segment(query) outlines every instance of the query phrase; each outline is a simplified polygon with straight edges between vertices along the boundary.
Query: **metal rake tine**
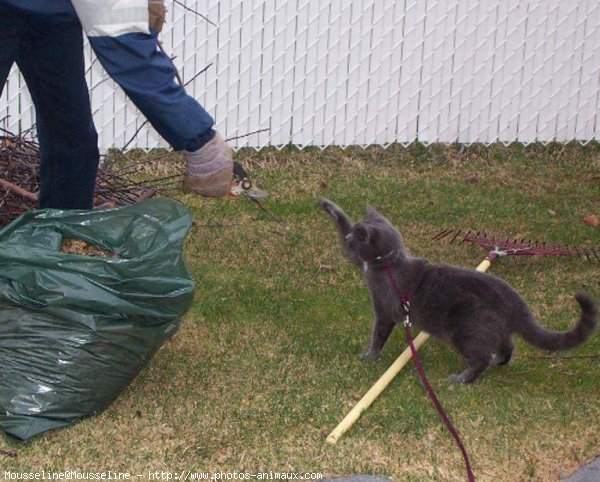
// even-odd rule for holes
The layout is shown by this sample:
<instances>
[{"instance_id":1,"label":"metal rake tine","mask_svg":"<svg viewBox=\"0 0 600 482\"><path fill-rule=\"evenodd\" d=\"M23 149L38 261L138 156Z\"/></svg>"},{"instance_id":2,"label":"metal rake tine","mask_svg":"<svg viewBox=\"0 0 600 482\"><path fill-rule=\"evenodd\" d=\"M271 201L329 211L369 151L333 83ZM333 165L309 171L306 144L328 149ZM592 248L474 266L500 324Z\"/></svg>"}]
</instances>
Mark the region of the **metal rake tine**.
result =
<instances>
[{"instance_id":1,"label":"metal rake tine","mask_svg":"<svg viewBox=\"0 0 600 482\"><path fill-rule=\"evenodd\" d=\"M448 236L453 230L454 229L442 229L442 230L438 232L433 236L432 240L440 240Z\"/></svg>"},{"instance_id":2,"label":"metal rake tine","mask_svg":"<svg viewBox=\"0 0 600 482\"><path fill-rule=\"evenodd\" d=\"M437 239L442 239L446 238L456 231L458 231L454 228L446 228L445 230L441 230L443 231L438 235Z\"/></svg>"},{"instance_id":3,"label":"metal rake tine","mask_svg":"<svg viewBox=\"0 0 600 482\"><path fill-rule=\"evenodd\" d=\"M444 234L444 238L453 236L453 235L462 230L458 229L448 229L446 233Z\"/></svg>"},{"instance_id":4,"label":"metal rake tine","mask_svg":"<svg viewBox=\"0 0 600 482\"><path fill-rule=\"evenodd\" d=\"M462 231L463 230L458 229L450 241L451 244L455 241L457 237L461 235Z\"/></svg>"},{"instance_id":5,"label":"metal rake tine","mask_svg":"<svg viewBox=\"0 0 600 482\"><path fill-rule=\"evenodd\" d=\"M598 259L598 257L596 253L595 252L594 248L588 248L590 249L585 249L587 258L589 262L594 262L594 258Z\"/></svg>"}]
</instances>

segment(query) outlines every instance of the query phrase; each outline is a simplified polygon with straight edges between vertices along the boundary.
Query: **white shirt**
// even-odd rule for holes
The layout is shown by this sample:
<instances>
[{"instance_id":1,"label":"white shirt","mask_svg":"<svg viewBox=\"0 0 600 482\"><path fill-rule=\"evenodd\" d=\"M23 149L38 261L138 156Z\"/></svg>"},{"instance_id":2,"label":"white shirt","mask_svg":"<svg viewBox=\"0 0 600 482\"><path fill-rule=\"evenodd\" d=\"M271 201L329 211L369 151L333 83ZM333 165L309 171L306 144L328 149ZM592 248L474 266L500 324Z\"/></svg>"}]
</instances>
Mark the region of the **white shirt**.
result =
<instances>
[{"instance_id":1,"label":"white shirt","mask_svg":"<svg viewBox=\"0 0 600 482\"><path fill-rule=\"evenodd\" d=\"M134 32L149 33L148 16L148 0L71 0L83 27L88 36L112 36L112 37Z\"/></svg>"}]
</instances>

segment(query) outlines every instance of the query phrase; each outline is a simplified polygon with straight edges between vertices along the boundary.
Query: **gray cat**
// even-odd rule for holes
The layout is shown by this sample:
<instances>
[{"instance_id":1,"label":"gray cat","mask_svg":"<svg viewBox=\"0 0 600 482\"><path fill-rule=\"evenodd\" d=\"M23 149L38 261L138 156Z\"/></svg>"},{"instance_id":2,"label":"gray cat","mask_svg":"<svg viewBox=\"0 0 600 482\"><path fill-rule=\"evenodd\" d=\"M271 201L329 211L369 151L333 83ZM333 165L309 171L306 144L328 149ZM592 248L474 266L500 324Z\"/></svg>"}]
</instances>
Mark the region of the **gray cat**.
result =
<instances>
[{"instance_id":1,"label":"gray cat","mask_svg":"<svg viewBox=\"0 0 600 482\"><path fill-rule=\"evenodd\" d=\"M422 258L415 258L405 249L400 232L373 208L368 206L366 220L354 225L341 208L327 199L321 198L319 204L334 221L341 239L342 248L346 257L360 268L371 296L375 316L369 350L361 358L376 359L395 326L405 318L406 312L384 268L391 267L399 292L410 296L410 318L415 326L447 342L466 358L468 366L462 373L451 375L448 380L460 383L473 383L490 364L503 365L510 361L513 351L512 334L517 333L530 344L546 350L568 350L581 344L592 336L597 324L597 304L587 295L580 293L575 296L582 310L580 322L572 330L562 333L548 331L537 323L533 314L517 292L505 282L497 277L470 269L440 264L432 264Z\"/></svg>"}]
</instances>

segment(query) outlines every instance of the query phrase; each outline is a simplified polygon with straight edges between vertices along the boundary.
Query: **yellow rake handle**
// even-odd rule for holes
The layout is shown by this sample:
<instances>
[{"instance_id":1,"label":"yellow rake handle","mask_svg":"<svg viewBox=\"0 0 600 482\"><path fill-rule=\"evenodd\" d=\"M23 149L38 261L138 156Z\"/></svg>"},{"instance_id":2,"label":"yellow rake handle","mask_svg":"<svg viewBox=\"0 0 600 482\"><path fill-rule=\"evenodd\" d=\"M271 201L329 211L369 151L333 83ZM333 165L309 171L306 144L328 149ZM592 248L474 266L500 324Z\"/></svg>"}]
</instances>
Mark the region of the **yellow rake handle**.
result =
<instances>
[{"instance_id":1,"label":"yellow rake handle","mask_svg":"<svg viewBox=\"0 0 600 482\"><path fill-rule=\"evenodd\" d=\"M331 444L335 444L352 426L359 418L362 414L385 389L394 378L404 367L412 357L411 349L407 347L396 360L350 411L346 416L330 434L325 441ZM417 350L421 347L430 336L427 332L421 332L414 340L414 345ZM493 258L485 258L479 265L476 270L480 272L485 272L490 266Z\"/></svg>"}]
</instances>

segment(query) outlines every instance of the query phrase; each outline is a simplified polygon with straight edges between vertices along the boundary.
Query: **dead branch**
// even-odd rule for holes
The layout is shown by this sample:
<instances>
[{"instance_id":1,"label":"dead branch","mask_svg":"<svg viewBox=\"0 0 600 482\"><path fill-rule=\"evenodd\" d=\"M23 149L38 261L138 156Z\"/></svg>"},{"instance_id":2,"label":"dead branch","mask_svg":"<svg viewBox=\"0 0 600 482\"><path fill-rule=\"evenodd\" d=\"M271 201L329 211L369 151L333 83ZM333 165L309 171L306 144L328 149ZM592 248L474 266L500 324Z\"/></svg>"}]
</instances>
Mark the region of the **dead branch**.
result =
<instances>
[{"instance_id":1,"label":"dead branch","mask_svg":"<svg viewBox=\"0 0 600 482\"><path fill-rule=\"evenodd\" d=\"M37 202L38 198L38 193L33 193L26 190L10 182L0 178L0 187L8 191L10 191L28 200L33 202Z\"/></svg>"},{"instance_id":2,"label":"dead branch","mask_svg":"<svg viewBox=\"0 0 600 482\"><path fill-rule=\"evenodd\" d=\"M16 135L0 127L0 208L0 226L3 226L25 212L37 208L38 204L40 152L38 144L22 135ZM181 175L158 176L154 179L148 179L139 173L140 162L128 163L113 163L99 167L96 183L94 206L115 207L139 203L159 193L165 193L179 179Z\"/></svg>"},{"instance_id":3,"label":"dead branch","mask_svg":"<svg viewBox=\"0 0 600 482\"><path fill-rule=\"evenodd\" d=\"M12 451L3 449L0 449L0 455L7 456L7 457L16 458L18 455L16 451Z\"/></svg>"},{"instance_id":4,"label":"dead branch","mask_svg":"<svg viewBox=\"0 0 600 482\"><path fill-rule=\"evenodd\" d=\"M197 11L189 7L180 1L178 0L173 0L174 2L175 3L179 5L186 10L202 18L207 22L215 27L217 27L218 26L204 15Z\"/></svg>"}]
</instances>

